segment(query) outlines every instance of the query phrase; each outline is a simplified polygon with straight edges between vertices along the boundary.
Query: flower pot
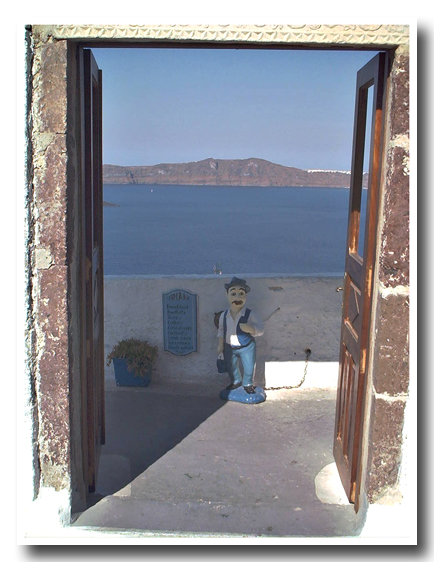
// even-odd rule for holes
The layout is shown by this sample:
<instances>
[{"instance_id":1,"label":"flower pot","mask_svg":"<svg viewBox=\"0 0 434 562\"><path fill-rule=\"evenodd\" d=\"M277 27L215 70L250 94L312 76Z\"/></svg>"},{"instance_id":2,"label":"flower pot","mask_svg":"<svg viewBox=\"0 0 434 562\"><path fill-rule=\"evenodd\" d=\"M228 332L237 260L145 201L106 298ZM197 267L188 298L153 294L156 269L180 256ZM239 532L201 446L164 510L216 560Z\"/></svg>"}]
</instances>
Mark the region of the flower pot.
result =
<instances>
[{"instance_id":1,"label":"flower pot","mask_svg":"<svg viewBox=\"0 0 434 562\"><path fill-rule=\"evenodd\" d=\"M151 375L152 367L149 368L148 373L144 376L135 376L133 372L128 370L127 363L125 359L113 358L114 369L115 373L116 384L119 386L126 386L145 387L149 385L151 381Z\"/></svg>"}]
</instances>

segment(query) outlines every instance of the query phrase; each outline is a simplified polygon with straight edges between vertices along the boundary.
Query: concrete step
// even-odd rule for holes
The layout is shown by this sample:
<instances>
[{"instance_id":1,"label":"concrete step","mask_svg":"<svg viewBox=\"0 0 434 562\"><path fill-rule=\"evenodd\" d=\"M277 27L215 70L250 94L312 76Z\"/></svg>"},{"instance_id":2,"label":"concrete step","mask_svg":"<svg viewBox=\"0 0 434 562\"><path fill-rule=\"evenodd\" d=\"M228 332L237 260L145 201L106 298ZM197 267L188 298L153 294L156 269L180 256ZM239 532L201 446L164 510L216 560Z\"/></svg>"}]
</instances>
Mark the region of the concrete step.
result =
<instances>
[{"instance_id":1,"label":"concrete step","mask_svg":"<svg viewBox=\"0 0 434 562\"><path fill-rule=\"evenodd\" d=\"M253 536L291 536L334 537L359 535L362 525L351 507L325 505L319 502L309 506L302 504L302 508L297 501L287 507L275 507L269 503L252 505L236 505L216 502L198 501L180 501L174 502L158 501L122 496L108 496L81 515L74 526L87 527L101 527L115 529L192 533L229 534Z\"/></svg>"}]
</instances>

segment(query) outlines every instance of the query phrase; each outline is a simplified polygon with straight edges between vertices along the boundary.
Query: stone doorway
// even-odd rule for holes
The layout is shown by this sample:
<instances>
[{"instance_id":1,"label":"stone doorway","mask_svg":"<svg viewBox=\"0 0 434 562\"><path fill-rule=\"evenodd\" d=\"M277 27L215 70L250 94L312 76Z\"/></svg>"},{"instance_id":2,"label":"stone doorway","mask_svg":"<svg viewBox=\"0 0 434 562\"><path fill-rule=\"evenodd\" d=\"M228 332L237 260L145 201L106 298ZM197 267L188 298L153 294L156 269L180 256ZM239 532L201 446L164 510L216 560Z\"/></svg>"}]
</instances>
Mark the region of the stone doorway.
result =
<instances>
[{"instance_id":1,"label":"stone doorway","mask_svg":"<svg viewBox=\"0 0 434 562\"><path fill-rule=\"evenodd\" d=\"M408 29L404 26L358 26L350 30L343 26L302 26L301 30L286 26L257 29L253 26L168 26L77 26L37 26L27 30L28 52L27 88L28 92L28 130L27 191L28 221L27 225L28 259L27 275L29 284L27 334L29 357L27 369L34 464L35 497L41 486L71 491L71 501L64 509L78 512L86 494L81 475L81 409L79 380L83 350L80 335L80 250L77 243L81 226L78 212L80 180L79 148L76 136L80 116L77 101L77 50L80 45L106 41L120 45L124 41L139 41L212 42L251 44L261 43L321 48L349 46L359 48L392 49L395 53L389 86L386 138L382 180L382 219L379 235L380 252L376 266L375 302L376 334L372 344L374 351L370 377L369 424L370 446L365 448L365 461L370 463L370 477L365 486L366 497L372 502L393 490L398 481L405 405L408 397L408 363L405 350L408 346ZM393 333L394 370L386 359L386 341ZM385 440L384 434L396 435L395 441ZM397 400L389 401L390 392Z\"/></svg>"}]
</instances>

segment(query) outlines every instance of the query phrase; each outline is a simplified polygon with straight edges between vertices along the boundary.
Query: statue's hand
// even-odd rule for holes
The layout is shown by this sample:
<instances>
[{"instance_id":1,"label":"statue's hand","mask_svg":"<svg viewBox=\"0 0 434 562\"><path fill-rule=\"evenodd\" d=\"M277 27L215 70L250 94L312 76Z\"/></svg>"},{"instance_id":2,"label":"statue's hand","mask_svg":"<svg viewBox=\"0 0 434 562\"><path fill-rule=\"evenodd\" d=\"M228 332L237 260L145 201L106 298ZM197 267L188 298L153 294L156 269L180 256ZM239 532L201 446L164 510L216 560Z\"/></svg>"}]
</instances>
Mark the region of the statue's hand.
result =
<instances>
[{"instance_id":1,"label":"statue's hand","mask_svg":"<svg viewBox=\"0 0 434 562\"><path fill-rule=\"evenodd\" d=\"M255 331L252 325L248 323L240 323L239 325L241 329L245 332L250 334L254 334L255 332Z\"/></svg>"}]
</instances>

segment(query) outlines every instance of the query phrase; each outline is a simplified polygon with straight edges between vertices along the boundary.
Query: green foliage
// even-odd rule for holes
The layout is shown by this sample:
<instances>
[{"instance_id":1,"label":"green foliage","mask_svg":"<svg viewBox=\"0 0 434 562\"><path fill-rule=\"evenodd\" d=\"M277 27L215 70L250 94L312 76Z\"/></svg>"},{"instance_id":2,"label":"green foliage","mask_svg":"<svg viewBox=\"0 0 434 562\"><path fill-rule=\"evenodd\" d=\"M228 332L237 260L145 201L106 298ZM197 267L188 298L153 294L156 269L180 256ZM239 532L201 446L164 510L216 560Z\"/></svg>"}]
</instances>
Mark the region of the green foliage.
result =
<instances>
[{"instance_id":1,"label":"green foliage","mask_svg":"<svg viewBox=\"0 0 434 562\"><path fill-rule=\"evenodd\" d=\"M107 366L109 366L114 358L125 359L126 361L128 370L138 377L143 377L147 375L149 370L155 363L158 353L158 346L151 346L147 341L131 338L130 339L122 340L117 343L107 357Z\"/></svg>"}]
</instances>

